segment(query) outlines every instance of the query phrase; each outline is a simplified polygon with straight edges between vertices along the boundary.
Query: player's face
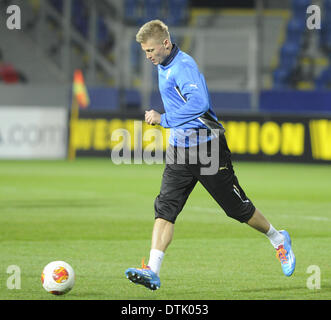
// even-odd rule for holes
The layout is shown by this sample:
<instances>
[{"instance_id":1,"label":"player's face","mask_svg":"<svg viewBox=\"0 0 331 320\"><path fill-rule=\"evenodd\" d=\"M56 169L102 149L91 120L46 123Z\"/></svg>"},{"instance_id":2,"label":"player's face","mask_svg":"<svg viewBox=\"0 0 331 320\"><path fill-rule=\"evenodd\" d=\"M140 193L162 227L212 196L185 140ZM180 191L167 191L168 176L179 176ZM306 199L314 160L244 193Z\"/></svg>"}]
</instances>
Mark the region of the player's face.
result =
<instances>
[{"instance_id":1,"label":"player's face","mask_svg":"<svg viewBox=\"0 0 331 320\"><path fill-rule=\"evenodd\" d=\"M146 58L151 61L154 65L157 65L163 62L165 59L170 53L169 49L170 45L170 41L166 39L161 44L160 42L153 39L148 39L145 43L141 43L142 50L146 53Z\"/></svg>"}]
</instances>

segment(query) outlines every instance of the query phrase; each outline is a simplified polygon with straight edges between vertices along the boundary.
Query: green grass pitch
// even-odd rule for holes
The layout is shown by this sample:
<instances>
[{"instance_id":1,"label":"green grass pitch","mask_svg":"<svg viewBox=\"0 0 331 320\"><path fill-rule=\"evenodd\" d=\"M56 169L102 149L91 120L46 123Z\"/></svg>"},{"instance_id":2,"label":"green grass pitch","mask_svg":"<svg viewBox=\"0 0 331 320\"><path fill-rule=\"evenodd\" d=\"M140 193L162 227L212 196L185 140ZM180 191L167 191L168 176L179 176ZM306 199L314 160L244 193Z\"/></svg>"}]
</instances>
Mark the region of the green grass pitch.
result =
<instances>
[{"instance_id":1,"label":"green grass pitch","mask_svg":"<svg viewBox=\"0 0 331 320\"><path fill-rule=\"evenodd\" d=\"M297 267L292 277L285 277L269 240L262 234L241 223L227 217L205 190L198 183L176 223L174 239L165 256L161 271L161 289L154 292L129 282L124 276L125 268L139 266L142 258L149 256L151 233L154 219L153 204L160 187L163 165L113 165L109 159L79 159L73 162L65 161L0 161L0 300L38 299L67 300L89 299L98 300L159 300L196 299L200 300L243 299L331 299L331 170L329 165L284 164L235 162L234 166L241 185L254 203L277 229L288 229L291 234L294 252L297 258ZM52 260L64 260L72 265L76 273L76 284L72 291L63 296L53 296L42 289L40 278L43 267ZM12 264L20 268L20 289L9 289L6 284L11 275L6 269ZM317 285L320 278L320 288L308 289L307 284ZM313 273L309 273L309 266L318 266Z\"/></svg>"}]
</instances>

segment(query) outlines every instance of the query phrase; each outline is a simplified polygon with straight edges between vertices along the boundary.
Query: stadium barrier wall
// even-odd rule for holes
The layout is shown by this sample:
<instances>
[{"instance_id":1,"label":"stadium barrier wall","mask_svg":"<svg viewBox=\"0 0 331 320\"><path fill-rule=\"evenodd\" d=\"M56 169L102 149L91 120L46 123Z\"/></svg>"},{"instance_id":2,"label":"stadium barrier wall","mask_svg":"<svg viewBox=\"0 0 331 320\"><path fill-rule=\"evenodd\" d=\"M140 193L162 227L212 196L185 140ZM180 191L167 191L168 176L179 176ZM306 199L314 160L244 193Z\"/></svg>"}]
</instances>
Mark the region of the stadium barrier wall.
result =
<instances>
[{"instance_id":1,"label":"stadium barrier wall","mask_svg":"<svg viewBox=\"0 0 331 320\"><path fill-rule=\"evenodd\" d=\"M68 110L64 107L55 107L11 106L6 107L0 106L0 159L64 159L67 155L68 127Z\"/></svg>"},{"instance_id":2,"label":"stadium barrier wall","mask_svg":"<svg viewBox=\"0 0 331 320\"><path fill-rule=\"evenodd\" d=\"M327 114L331 117L331 91L327 90L309 90L305 91L291 90L261 90L259 97L259 112L294 114ZM94 110L115 111L119 111L122 102L128 110L139 110L141 105L143 105L141 93L139 89L127 89L120 93L117 89L106 87L88 87L88 90L91 102L90 108ZM252 96L250 92L244 91L236 92L226 91L214 91L210 90L210 96L213 107L221 113L227 112L231 113L238 112L250 112L252 109ZM148 104L155 110L163 111L163 103L159 91L152 91Z\"/></svg>"},{"instance_id":3,"label":"stadium barrier wall","mask_svg":"<svg viewBox=\"0 0 331 320\"><path fill-rule=\"evenodd\" d=\"M315 116L308 117L299 115L298 116L265 114L253 115L226 114L218 116L225 128L228 145L232 152L234 160L269 161L304 162L331 163L331 117ZM142 150L146 150L164 153L168 145L169 129L165 129L159 126L151 126L145 123L143 114L136 114L129 117L104 111L82 110L79 119L72 124L70 139L76 151L76 156L90 156L111 157L114 150L126 149L126 155L130 155L131 159L137 155L142 156Z\"/></svg>"}]
</instances>

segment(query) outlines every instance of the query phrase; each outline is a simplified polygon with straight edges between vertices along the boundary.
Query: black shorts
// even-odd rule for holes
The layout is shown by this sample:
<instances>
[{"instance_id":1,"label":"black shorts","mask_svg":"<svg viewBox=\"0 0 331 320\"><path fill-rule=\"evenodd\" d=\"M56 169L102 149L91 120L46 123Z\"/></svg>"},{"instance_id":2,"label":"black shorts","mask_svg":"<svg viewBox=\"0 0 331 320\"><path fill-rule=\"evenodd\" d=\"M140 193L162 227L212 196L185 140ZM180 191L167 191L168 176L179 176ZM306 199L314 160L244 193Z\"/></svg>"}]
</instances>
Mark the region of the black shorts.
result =
<instances>
[{"instance_id":1,"label":"black shorts","mask_svg":"<svg viewBox=\"0 0 331 320\"><path fill-rule=\"evenodd\" d=\"M161 218L174 223L178 215L182 210L190 194L198 181L202 184L209 193L216 201L229 217L233 218L241 222L247 222L253 215L255 208L251 201L246 196L235 175L231 161L231 154L225 138L222 133L219 137L212 140L195 148L177 148L170 145L167 151L167 160L163 175L160 193L156 198L154 203L155 213L155 218ZM216 167L211 174L207 171L212 165L205 160L209 157ZM203 157L204 152L198 152L202 150L208 150ZM183 155L185 155L185 159L183 161Z\"/></svg>"}]
</instances>

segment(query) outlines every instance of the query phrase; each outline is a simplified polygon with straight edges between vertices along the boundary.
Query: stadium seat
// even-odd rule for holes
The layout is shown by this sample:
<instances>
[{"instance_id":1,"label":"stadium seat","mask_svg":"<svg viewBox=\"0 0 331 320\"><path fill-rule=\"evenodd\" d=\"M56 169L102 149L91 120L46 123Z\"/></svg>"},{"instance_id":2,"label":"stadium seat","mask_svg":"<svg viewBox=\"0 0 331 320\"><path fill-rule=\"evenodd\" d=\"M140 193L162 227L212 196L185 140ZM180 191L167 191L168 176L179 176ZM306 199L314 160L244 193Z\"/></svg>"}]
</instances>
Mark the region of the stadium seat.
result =
<instances>
[{"instance_id":1,"label":"stadium seat","mask_svg":"<svg viewBox=\"0 0 331 320\"><path fill-rule=\"evenodd\" d=\"M4 63L0 65L0 78L4 83L9 84L18 83L20 79L19 73L16 70L12 64L8 63Z\"/></svg>"},{"instance_id":2,"label":"stadium seat","mask_svg":"<svg viewBox=\"0 0 331 320\"><path fill-rule=\"evenodd\" d=\"M162 0L144 0L143 5L143 9L142 23L144 23L154 19L161 19L162 11Z\"/></svg>"},{"instance_id":3,"label":"stadium seat","mask_svg":"<svg viewBox=\"0 0 331 320\"><path fill-rule=\"evenodd\" d=\"M88 22L86 17L76 17L78 18L74 19L74 24L78 31L85 37L89 36L88 35Z\"/></svg>"},{"instance_id":4,"label":"stadium seat","mask_svg":"<svg viewBox=\"0 0 331 320\"><path fill-rule=\"evenodd\" d=\"M189 3L188 0L169 0L167 1L168 7L168 11L167 18L165 19L167 24L172 26L176 25L180 25L184 23L185 23L187 16Z\"/></svg>"},{"instance_id":5,"label":"stadium seat","mask_svg":"<svg viewBox=\"0 0 331 320\"><path fill-rule=\"evenodd\" d=\"M279 61L279 65L277 69L273 72L273 76L274 88L284 88L289 87L290 83L290 78L297 65L297 61L300 51L300 46L298 43L287 40L282 47L280 51Z\"/></svg>"},{"instance_id":6,"label":"stadium seat","mask_svg":"<svg viewBox=\"0 0 331 320\"><path fill-rule=\"evenodd\" d=\"M109 34L107 26L103 18L99 16L97 22L97 41L99 46L102 46L108 42L109 38Z\"/></svg>"},{"instance_id":7,"label":"stadium seat","mask_svg":"<svg viewBox=\"0 0 331 320\"><path fill-rule=\"evenodd\" d=\"M75 0L73 1L72 14L72 18L73 24L81 34L85 37L87 37L88 33L88 19L87 8L85 7L85 3L84 3L80 0Z\"/></svg>"},{"instance_id":8,"label":"stadium seat","mask_svg":"<svg viewBox=\"0 0 331 320\"><path fill-rule=\"evenodd\" d=\"M323 4L324 4L322 15L321 28L319 34L319 39L320 47L328 54L331 50L331 1L329 0L325 0Z\"/></svg>"},{"instance_id":9,"label":"stadium seat","mask_svg":"<svg viewBox=\"0 0 331 320\"><path fill-rule=\"evenodd\" d=\"M331 66L328 66L326 69L322 70L320 74L318 76L315 81L315 87L318 89L325 89L330 87L331 83Z\"/></svg>"},{"instance_id":10,"label":"stadium seat","mask_svg":"<svg viewBox=\"0 0 331 320\"><path fill-rule=\"evenodd\" d=\"M306 11L308 6L312 4L312 0L292 0L292 8L293 16L301 18L306 17Z\"/></svg>"},{"instance_id":11,"label":"stadium seat","mask_svg":"<svg viewBox=\"0 0 331 320\"><path fill-rule=\"evenodd\" d=\"M290 42L285 42L281 49L280 56L280 64L283 68L291 70L294 68L299 54L300 48L298 44Z\"/></svg>"},{"instance_id":12,"label":"stadium seat","mask_svg":"<svg viewBox=\"0 0 331 320\"><path fill-rule=\"evenodd\" d=\"M124 3L124 18L126 22L131 23L135 23L137 20L137 16L138 6L139 2L136 0L125 0Z\"/></svg>"},{"instance_id":13,"label":"stadium seat","mask_svg":"<svg viewBox=\"0 0 331 320\"><path fill-rule=\"evenodd\" d=\"M321 26L321 29L319 33L319 39L320 47L326 52L330 52L331 50L331 24L327 22L325 18L323 18ZM331 20L331 15L330 18Z\"/></svg>"},{"instance_id":14,"label":"stadium seat","mask_svg":"<svg viewBox=\"0 0 331 320\"><path fill-rule=\"evenodd\" d=\"M288 81L290 73L289 69L284 68L280 67L281 68L277 68L273 73L273 88L276 89L282 89L290 87Z\"/></svg>"},{"instance_id":15,"label":"stadium seat","mask_svg":"<svg viewBox=\"0 0 331 320\"><path fill-rule=\"evenodd\" d=\"M287 41L298 44L300 46L302 46L304 41L303 36L304 38L304 33L306 29L305 20L301 18L297 17L293 17L288 23L287 30Z\"/></svg>"}]
</instances>

